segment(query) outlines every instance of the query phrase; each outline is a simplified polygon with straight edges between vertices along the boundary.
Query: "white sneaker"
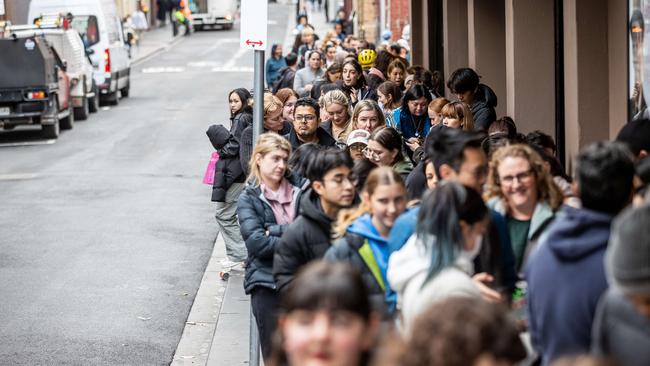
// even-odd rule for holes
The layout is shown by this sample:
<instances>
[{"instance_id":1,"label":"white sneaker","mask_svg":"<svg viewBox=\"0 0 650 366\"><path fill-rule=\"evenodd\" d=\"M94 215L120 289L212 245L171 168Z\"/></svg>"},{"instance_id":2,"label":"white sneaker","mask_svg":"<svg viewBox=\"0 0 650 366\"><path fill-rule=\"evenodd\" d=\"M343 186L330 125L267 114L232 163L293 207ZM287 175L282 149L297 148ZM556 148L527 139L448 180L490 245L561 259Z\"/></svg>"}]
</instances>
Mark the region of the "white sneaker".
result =
<instances>
[{"instance_id":1,"label":"white sneaker","mask_svg":"<svg viewBox=\"0 0 650 366\"><path fill-rule=\"evenodd\" d=\"M225 269L229 270L231 269L235 269L236 267L241 266L243 269L243 262L238 262L232 261L228 259L225 259L220 261L221 266Z\"/></svg>"}]
</instances>

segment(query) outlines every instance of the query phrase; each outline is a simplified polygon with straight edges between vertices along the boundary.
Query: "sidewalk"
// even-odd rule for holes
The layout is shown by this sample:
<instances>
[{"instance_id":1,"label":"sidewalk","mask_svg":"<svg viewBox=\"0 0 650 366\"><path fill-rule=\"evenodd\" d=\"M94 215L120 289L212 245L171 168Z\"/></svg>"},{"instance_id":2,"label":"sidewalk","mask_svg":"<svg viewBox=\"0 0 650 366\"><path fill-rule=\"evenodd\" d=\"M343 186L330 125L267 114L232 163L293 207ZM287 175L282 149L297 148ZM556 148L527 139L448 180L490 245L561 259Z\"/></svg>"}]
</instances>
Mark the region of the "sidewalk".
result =
<instances>
[{"instance_id":1,"label":"sidewalk","mask_svg":"<svg viewBox=\"0 0 650 366\"><path fill-rule=\"evenodd\" d=\"M319 12L316 5L313 9L309 1L306 5L308 16L308 23L314 26L315 32L319 39L323 39L328 30L333 29L333 25L326 22L325 14L324 10ZM296 5L292 5L291 11L289 13L287 23L287 34L283 46L286 54L292 47L296 36L293 32L296 25L296 21L294 7Z\"/></svg>"},{"instance_id":2,"label":"sidewalk","mask_svg":"<svg viewBox=\"0 0 650 366\"><path fill-rule=\"evenodd\" d=\"M182 35L175 37L172 36L172 29L170 23L163 27L153 27L141 34L139 42L137 46L133 47L132 52L132 58L131 60L132 64L137 64L147 59L158 52L167 48L183 39Z\"/></svg>"},{"instance_id":3,"label":"sidewalk","mask_svg":"<svg viewBox=\"0 0 650 366\"><path fill-rule=\"evenodd\" d=\"M220 261L226 258L223 239L219 235L214 245L213 251L189 315L177 349L170 365L177 366L199 365L204 366L232 366L249 364L249 349L250 301L243 289L244 272L240 270L233 270L228 280L224 281L218 276L222 268Z\"/></svg>"}]
</instances>

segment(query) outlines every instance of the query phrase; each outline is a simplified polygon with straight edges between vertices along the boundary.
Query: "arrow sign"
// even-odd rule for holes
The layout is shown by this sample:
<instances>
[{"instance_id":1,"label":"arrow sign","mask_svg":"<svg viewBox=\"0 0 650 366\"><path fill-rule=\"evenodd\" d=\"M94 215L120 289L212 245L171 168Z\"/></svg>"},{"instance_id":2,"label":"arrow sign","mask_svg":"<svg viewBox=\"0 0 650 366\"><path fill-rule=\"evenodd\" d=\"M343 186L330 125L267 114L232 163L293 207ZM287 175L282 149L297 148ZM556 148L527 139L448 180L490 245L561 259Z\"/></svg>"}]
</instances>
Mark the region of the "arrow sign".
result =
<instances>
[{"instance_id":1,"label":"arrow sign","mask_svg":"<svg viewBox=\"0 0 650 366\"><path fill-rule=\"evenodd\" d=\"M240 15L241 13L240 28L240 47L247 49L260 49L268 43L267 38L268 10L268 0L241 0Z\"/></svg>"},{"instance_id":2,"label":"arrow sign","mask_svg":"<svg viewBox=\"0 0 650 366\"><path fill-rule=\"evenodd\" d=\"M261 41L256 41L246 40L246 45L251 46L251 45L256 46L262 46L263 44L263 42Z\"/></svg>"}]
</instances>

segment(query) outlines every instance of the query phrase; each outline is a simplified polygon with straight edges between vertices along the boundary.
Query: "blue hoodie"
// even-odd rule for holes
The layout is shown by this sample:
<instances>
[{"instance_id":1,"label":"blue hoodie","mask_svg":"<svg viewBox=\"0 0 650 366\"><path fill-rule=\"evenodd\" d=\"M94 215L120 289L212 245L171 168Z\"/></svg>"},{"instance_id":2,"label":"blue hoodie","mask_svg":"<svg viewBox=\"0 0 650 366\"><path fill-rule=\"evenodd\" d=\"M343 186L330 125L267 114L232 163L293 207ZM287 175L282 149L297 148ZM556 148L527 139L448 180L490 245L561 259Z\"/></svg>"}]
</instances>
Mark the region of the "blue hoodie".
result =
<instances>
[{"instance_id":1,"label":"blue hoodie","mask_svg":"<svg viewBox=\"0 0 650 366\"><path fill-rule=\"evenodd\" d=\"M540 241L537 251L532 254L525 272L528 283L527 301L529 313L529 324L533 346L542 357L542 364L547 365L560 356L581 353L588 353L590 348L592 324L599 299L607 288L607 284L604 267L604 257L610 233L610 227L613 216L599 212L565 206L548 229L547 236Z\"/></svg>"},{"instance_id":2,"label":"blue hoodie","mask_svg":"<svg viewBox=\"0 0 650 366\"><path fill-rule=\"evenodd\" d=\"M387 286L388 283L386 275L388 263L388 260L390 253L388 241L380 235L372 223L372 219L369 214L365 214L356 220L348 227L347 232L359 235L367 239L373 255L381 272L384 285Z\"/></svg>"}]
</instances>

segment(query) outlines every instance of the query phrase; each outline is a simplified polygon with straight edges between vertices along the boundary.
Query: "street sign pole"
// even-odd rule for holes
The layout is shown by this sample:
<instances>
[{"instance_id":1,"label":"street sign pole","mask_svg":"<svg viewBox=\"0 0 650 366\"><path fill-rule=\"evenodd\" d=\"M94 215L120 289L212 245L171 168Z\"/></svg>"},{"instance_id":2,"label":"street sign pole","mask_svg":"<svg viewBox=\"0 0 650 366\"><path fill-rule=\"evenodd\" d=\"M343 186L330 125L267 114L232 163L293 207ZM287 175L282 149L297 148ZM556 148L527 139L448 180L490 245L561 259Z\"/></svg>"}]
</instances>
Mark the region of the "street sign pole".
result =
<instances>
[{"instance_id":1,"label":"street sign pole","mask_svg":"<svg viewBox=\"0 0 650 366\"><path fill-rule=\"evenodd\" d=\"M268 0L241 0L240 11L240 47L246 49L250 49L254 50L254 84L253 143L253 147L263 131L264 103L264 65L265 51L267 44ZM249 355L249 366L257 366L260 364L260 343L259 336L253 312L251 307L250 320Z\"/></svg>"},{"instance_id":2,"label":"street sign pole","mask_svg":"<svg viewBox=\"0 0 650 366\"><path fill-rule=\"evenodd\" d=\"M255 144L258 138L263 132L264 102L264 62L265 54L264 50L254 50L254 103L253 134L253 143Z\"/></svg>"},{"instance_id":3,"label":"street sign pole","mask_svg":"<svg viewBox=\"0 0 650 366\"><path fill-rule=\"evenodd\" d=\"M267 43L268 1L252 0L241 0L240 45L241 48L254 50L254 84L253 143L255 143L263 131L264 89L264 60Z\"/></svg>"}]
</instances>

